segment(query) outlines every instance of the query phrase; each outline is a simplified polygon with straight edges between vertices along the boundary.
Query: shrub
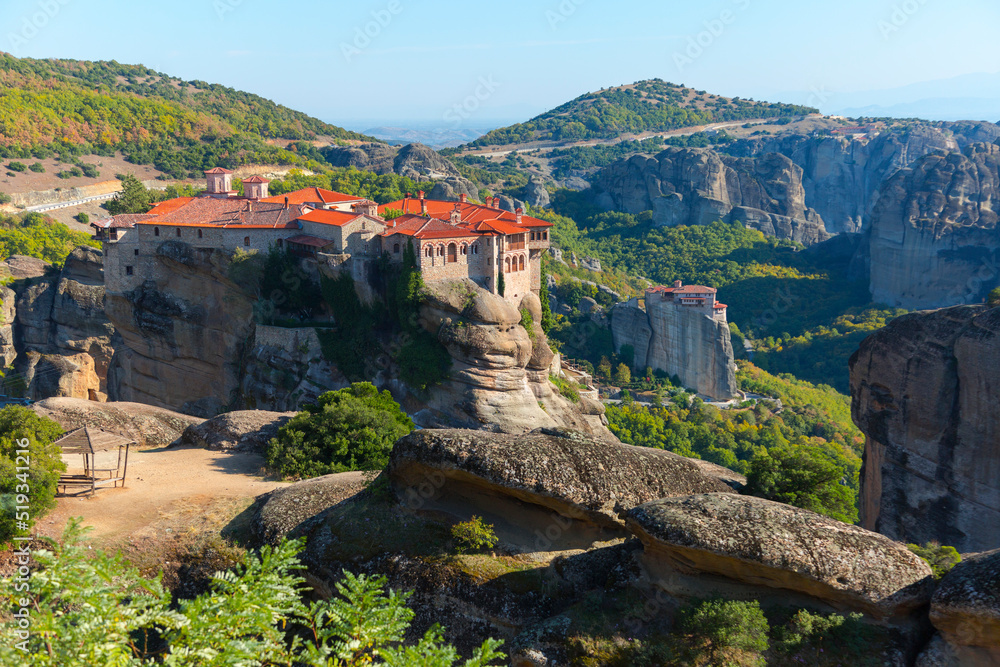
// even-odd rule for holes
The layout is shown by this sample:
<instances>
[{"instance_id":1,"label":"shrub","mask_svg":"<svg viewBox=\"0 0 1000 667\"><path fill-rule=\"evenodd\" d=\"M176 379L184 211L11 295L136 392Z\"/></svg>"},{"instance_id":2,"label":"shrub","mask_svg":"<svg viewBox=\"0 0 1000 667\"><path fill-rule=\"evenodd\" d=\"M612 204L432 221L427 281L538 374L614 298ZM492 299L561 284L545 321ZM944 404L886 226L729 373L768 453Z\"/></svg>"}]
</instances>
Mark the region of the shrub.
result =
<instances>
[{"instance_id":1,"label":"shrub","mask_svg":"<svg viewBox=\"0 0 1000 667\"><path fill-rule=\"evenodd\" d=\"M89 164L82 164L80 167L83 175L90 178L94 178L99 177L100 173L96 165Z\"/></svg>"},{"instance_id":2,"label":"shrub","mask_svg":"<svg viewBox=\"0 0 1000 667\"><path fill-rule=\"evenodd\" d=\"M931 541L922 546L915 544L907 544L907 548L922 559L926 561L931 568L935 579L939 579L962 560L960 553L953 547L944 545Z\"/></svg>"},{"instance_id":3,"label":"shrub","mask_svg":"<svg viewBox=\"0 0 1000 667\"><path fill-rule=\"evenodd\" d=\"M801 608L784 624L774 628L775 650L780 653L796 654L801 662L804 654L807 664L817 663L826 652L835 653L843 664L860 665L879 665L878 651L873 650L873 643L880 631L866 623L861 613L851 613L846 616L834 613L829 615L815 614Z\"/></svg>"},{"instance_id":4,"label":"shrub","mask_svg":"<svg viewBox=\"0 0 1000 667\"><path fill-rule=\"evenodd\" d=\"M39 162L34 162L27 168L31 171L37 173L45 173L45 167Z\"/></svg>"},{"instance_id":5,"label":"shrub","mask_svg":"<svg viewBox=\"0 0 1000 667\"><path fill-rule=\"evenodd\" d=\"M480 516L473 516L469 521L457 523L451 529L451 534L456 545L456 549L460 554L470 550L475 551L487 548L493 548L499 543L492 525L485 523Z\"/></svg>"},{"instance_id":6,"label":"shrub","mask_svg":"<svg viewBox=\"0 0 1000 667\"><path fill-rule=\"evenodd\" d=\"M15 172L23 172L27 170L27 165L21 162L16 161L8 163L7 168Z\"/></svg>"},{"instance_id":7,"label":"shrub","mask_svg":"<svg viewBox=\"0 0 1000 667\"><path fill-rule=\"evenodd\" d=\"M731 664L736 660L741 660L736 664L760 664L762 660L759 654L769 649L769 624L758 602L709 599L681 610L678 619L678 629L685 634L688 645L696 654L709 657L711 664Z\"/></svg>"},{"instance_id":8,"label":"shrub","mask_svg":"<svg viewBox=\"0 0 1000 667\"><path fill-rule=\"evenodd\" d=\"M84 212L81 212L74 216L77 221L83 224L88 224L90 219L88 214Z\"/></svg>"},{"instance_id":9,"label":"shrub","mask_svg":"<svg viewBox=\"0 0 1000 667\"><path fill-rule=\"evenodd\" d=\"M856 523L858 516L854 491L844 483L844 471L821 449L808 446L778 446L756 455L751 461L744 493L796 506L848 523Z\"/></svg>"},{"instance_id":10,"label":"shrub","mask_svg":"<svg viewBox=\"0 0 1000 667\"><path fill-rule=\"evenodd\" d=\"M34 552L40 567L33 570L27 592L19 592L13 579L3 579L0 592L4 599L25 598L33 624L27 638L18 635L18 623L8 615L0 630L0 665L27 664L39 667L88 667L92 665L114 665L195 667L205 665L364 665L449 667L460 660L454 647L443 643L439 626L432 627L415 643L403 643L415 612L405 607L410 594L386 590L386 577L355 576L346 571L335 585L336 595L328 600L303 602L304 580L295 571L303 569L296 556L304 541L284 541L276 547L264 547L259 554L248 553L239 567L213 575L210 590L191 599L174 601L159 578L145 578L120 555L112 557L82 544L80 522L73 520L64 534L64 547ZM462 666L482 667L504 658L499 640L487 639Z\"/></svg>"},{"instance_id":11,"label":"shrub","mask_svg":"<svg viewBox=\"0 0 1000 667\"><path fill-rule=\"evenodd\" d=\"M0 543L6 542L18 532L18 522L21 518L16 507L25 503L16 501L19 494L28 495L27 523L29 527L48 510L53 507L59 474L67 468L62 461L60 448L51 443L63 432L56 422L39 416L29 409L21 406L8 406L0 409L0 503L2 507L0 519ZM17 469L24 466L24 458L19 459L17 451L28 449L27 471Z\"/></svg>"},{"instance_id":12,"label":"shrub","mask_svg":"<svg viewBox=\"0 0 1000 667\"><path fill-rule=\"evenodd\" d=\"M574 403L580 402L579 387L576 383L567 380L559 376L553 375L549 376L551 382L556 385L561 395Z\"/></svg>"},{"instance_id":13,"label":"shrub","mask_svg":"<svg viewBox=\"0 0 1000 667\"><path fill-rule=\"evenodd\" d=\"M1000 306L1000 287L999 287L992 290L989 294L987 298L987 304L990 308L994 308Z\"/></svg>"},{"instance_id":14,"label":"shrub","mask_svg":"<svg viewBox=\"0 0 1000 667\"><path fill-rule=\"evenodd\" d=\"M315 405L310 405L278 430L278 436L271 439L266 450L267 465L284 478L309 478L344 471L381 469L388 463L388 456L395 441L412 431L415 425L394 400L388 391L379 392L370 382L354 383L349 388L323 393Z\"/></svg>"},{"instance_id":15,"label":"shrub","mask_svg":"<svg viewBox=\"0 0 1000 667\"><path fill-rule=\"evenodd\" d=\"M12 200L11 196L5 193L0 193L0 204L7 204L11 202Z\"/></svg>"}]
</instances>

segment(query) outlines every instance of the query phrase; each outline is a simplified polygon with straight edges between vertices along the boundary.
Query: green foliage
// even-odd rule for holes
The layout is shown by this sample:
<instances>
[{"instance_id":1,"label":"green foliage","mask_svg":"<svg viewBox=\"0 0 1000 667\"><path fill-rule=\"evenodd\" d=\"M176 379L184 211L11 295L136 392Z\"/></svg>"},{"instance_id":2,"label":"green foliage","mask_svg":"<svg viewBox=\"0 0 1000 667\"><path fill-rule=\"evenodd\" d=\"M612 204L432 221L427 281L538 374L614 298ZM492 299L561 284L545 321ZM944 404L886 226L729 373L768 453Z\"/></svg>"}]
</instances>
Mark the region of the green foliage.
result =
<instances>
[{"instance_id":1,"label":"green foliage","mask_svg":"<svg viewBox=\"0 0 1000 667\"><path fill-rule=\"evenodd\" d=\"M147 213L153 200L149 190L132 174L122 174L118 176L123 189L113 198L104 204L104 208L112 215Z\"/></svg>"},{"instance_id":2,"label":"green foliage","mask_svg":"<svg viewBox=\"0 0 1000 667\"><path fill-rule=\"evenodd\" d=\"M631 372L629 366L624 363L620 363L615 370L612 380L616 385L628 385L631 381Z\"/></svg>"},{"instance_id":3,"label":"green foliage","mask_svg":"<svg viewBox=\"0 0 1000 667\"><path fill-rule=\"evenodd\" d=\"M549 379L558 389L561 395L574 403L579 403L580 399L579 390L579 386L575 383L556 375L550 375Z\"/></svg>"},{"instance_id":4,"label":"green foliage","mask_svg":"<svg viewBox=\"0 0 1000 667\"><path fill-rule=\"evenodd\" d=\"M89 215L84 212L79 212L74 218L82 224L88 224L90 221Z\"/></svg>"},{"instance_id":5,"label":"green foliage","mask_svg":"<svg viewBox=\"0 0 1000 667\"><path fill-rule=\"evenodd\" d=\"M813 613L801 608L793 614L786 623L773 626L772 635L774 653L791 658L791 664L824 664L828 661L833 661L837 664L845 664L874 667L882 664L879 654L879 639L884 638L885 631L865 623L860 613L851 613L846 616L834 613L827 615Z\"/></svg>"},{"instance_id":6,"label":"green foliage","mask_svg":"<svg viewBox=\"0 0 1000 667\"><path fill-rule=\"evenodd\" d=\"M99 170L95 165L89 164L82 164L80 167L83 175L89 178L97 178L100 174Z\"/></svg>"},{"instance_id":7,"label":"green foliage","mask_svg":"<svg viewBox=\"0 0 1000 667\"><path fill-rule=\"evenodd\" d=\"M301 259L286 249L272 247L264 258L260 283L260 302L254 306L265 322L269 322L278 314L291 315L303 320L311 318L322 298L321 285L303 268Z\"/></svg>"},{"instance_id":8,"label":"green foliage","mask_svg":"<svg viewBox=\"0 0 1000 667\"><path fill-rule=\"evenodd\" d=\"M535 336L534 327L534 323L529 310L526 308L520 308L521 319L520 324L527 332L530 338L534 340Z\"/></svg>"},{"instance_id":9,"label":"green foliage","mask_svg":"<svg viewBox=\"0 0 1000 667\"><path fill-rule=\"evenodd\" d=\"M5 204L9 204L12 200L11 196L5 193L0 192L0 205Z\"/></svg>"},{"instance_id":10,"label":"green foliage","mask_svg":"<svg viewBox=\"0 0 1000 667\"><path fill-rule=\"evenodd\" d=\"M848 523L855 523L858 517L856 493L852 492L841 465L824 449L807 446L794 447L775 447L756 455L751 461L744 493L796 506Z\"/></svg>"},{"instance_id":11,"label":"green foliage","mask_svg":"<svg viewBox=\"0 0 1000 667\"><path fill-rule=\"evenodd\" d=\"M8 169L14 172L25 172L28 166L21 162L14 161L7 164Z\"/></svg>"},{"instance_id":12,"label":"green foliage","mask_svg":"<svg viewBox=\"0 0 1000 667\"><path fill-rule=\"evenodd\" d=\"M323 393L315 404L310 405L279 429L278 435L267 444L266 457L268 466L285 478L307 478L352 470L374 470L383 468L388 463L388 456L396 440L412 431L416 427L387 391L379 392L371 383L354 383L349 388Z\"/></svg>"},{"instance_id":13,"label":"green foliage","mask_svg":"<svg viewBox=\"0 0 1000 667\"><path fill-rule=\"evenodd\" d=\"M677 624L678 630L685 635L689 649L698 657L707 657L711 664L763 665L762 653L769 648L769 624L758 602L715 599L708 599L682 609L678 615Z\"/></svg>"},{"instance_id":14,"label":"green foliage","mask_svg":"<svg viewBox=\"0 0 1000 667\"><path fill-rule=\"evenodd\" d=\"M28 638L19 636L17 621L8 617L0 628L0 663L50 667L90 667L95 665L197 667L274 667L293 664L314 667L365 665L450 667L460 660L454 648L442 643L440 629L435 626L414 645L403 644L414 613L405 606L409 593L386 592L386 578L347 573L335 585L336 594L331 600L303 602L304 579L296 573L303 568L296 556L304 543L285 541L275 548L264 547L259 554L248 553L240 567L213 575L210 590L192 599L173 601L159 578L145 578L119 554L113 557L83 545L80 521L72 520L66 530L63 547L33 552L40 566L31 573L29 592L20 592L12 578L0 582L0 594L9 601L26 598L32 623ZM481 667L506 657L498 651L501 642L488 638L462 666Z\"/></svg>"},{"instance_id":15,"label":"green foliage","mask_svg":"<svg viewBox=\"0 0 1000 667\"><path fill-rule=\"evenodd\" d=\"M0 543L5 543L18 532L17 521L25 521L29 527L55 505L56 488L60 473L67 468L61 458L61 449L51 443L62 433L62 428L53 421L35 414L31 409L20 406L6 406L0 410L0 512ZM27 513L16 508L23 505L28 505ZM18 500L19 495L27 496L27 503ZM27 454L18 454L18 450L27 450Z\"/></svg>"},{"instance_id":16,"label":"green foliage","mask_svg":"<svg viewBox=\"0 0 1000 667\"><path fill-rule=\"evenodd\" d=\"M38 258L57 266L61 266L69 254L80 245L99 247L99 243L91 238L88 234L71 230L67 226L41 214L32 212L13 217L0 215L0 258L4 259L16 254L25 255Z\"/></svg>"},{"instance_id":17,"label":"green foliage","mask_svg":"<svg viewBox=\"0 0 1000 667\"><path fill-rule=\"evenodd\" d=\"M285 179L275 179L269 185L269 194L278 195L309 187L318 187L360 197L364 197L381 204L403 199L406 194L422 190L429 191L433 189L435 183L426 181L422 182L414 181L408 177L391 174L379 175L369 171L362 171L352 167L332 169L329 173L319 174L308 176L294 169Z\"/></svg>"},{"instance_id":18,"label":"green foliage","mask_svg":"<svg viewBox=\"0 0 1000 667\"><path fill-rule=\"evenodd\" d=\"M484 549L493 549L498 543L498 539L491 524L486 524L480 516L474 516L468 521L454 524L451 529L451 534L456 546L457 553L465 553L469 551L478 551Z\"/></svg>"},{"instance_id":19,"label":"green foliage","mask_svg":"<svg viewBox=\"0 0 1000 667\"><path fill-rule=\"evenodd\" d=\"M498 274L497 289L498 293L502 298L505 294L505 285L504 272L498 268Z\"/></svg>"},{"instance_id":20,"label":"green foliage","mask_svg":"<svg viewBox=\"0 0 1000 667\"><path fill-rule=\"evenodd\" d=\"M541 323L542 330L547 334L552 329L555 324L555 318L551 310L547 277L548 273L548 261L543 259L541 266L539 300L540 298L542 316Z\"/></svg>"},{"instance_id":21,"label":"green foliage","mask_svg":"<svg viewBox=\"0 0 1000 667\"><path fill-rule=\"evenodd\" d=\"M931 541L922 546L915 544L907 544L907 548L922 559L926 561L931 568L935 579L939 579L962 560L961 555L954 547L944 545Z\"/></svg>"},{"instance_id":22,"label":"green foliage","mask_svg":"<svg viewBox=\"0 0 1000 667\"><path fill-rule=\"evenodd\" d=\"M688 88L655 79L583 95L527 122L491 131L473 142L472 146L506 145L538 140L575 140L597 138L614 138L626 133L657 132L730 120L801 115L817 111L812 108L793 105L756 102L735 98L730 99L711 95L699 96Z\"/></svg>"},{"instance_id":23,"label":"green foliage","mask_svg":"<svg viewBox=\"0 0 1000 667\"><path fill-rule=\"evenodd\" d=\"M993 308L1000 306L1000 287L999 287L992 290L989 294L987 298L987 303L988 307Z\"/></svg>"},{"instance_id":24,"label":"green foliage","mask_svg":"<svg viewBox=\"0 0 1000 667\"><path fill-rule=\"evenodd\" d=\"M45 173L45 169L43 165L39 162L35 162L28 166L30 171L37 173Z\"/></svg>"}]
</instances>

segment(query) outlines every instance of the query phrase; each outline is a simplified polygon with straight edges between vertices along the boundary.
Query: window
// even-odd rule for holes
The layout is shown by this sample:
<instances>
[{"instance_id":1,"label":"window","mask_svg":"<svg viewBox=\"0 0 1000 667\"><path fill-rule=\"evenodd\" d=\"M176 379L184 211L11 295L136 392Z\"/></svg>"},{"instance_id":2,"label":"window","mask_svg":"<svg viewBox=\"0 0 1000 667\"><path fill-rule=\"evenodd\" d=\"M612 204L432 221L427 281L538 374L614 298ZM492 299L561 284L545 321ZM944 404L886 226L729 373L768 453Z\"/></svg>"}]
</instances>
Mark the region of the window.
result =
<instances>
[{"instance_id":1,"label":"window","mask_svg":"<svg viewBox=\"0 0 1000 667\"><path fill-rule=\"evenodd\" d=\"M250 237L248 236L244 238L244 246L250 246Z\"/></svg>"},{"instance_id":2,"label":"window","mask_svg":"<svg viewBox=\"0 0 1000 667\"><path fill-rule=\"evenodd\" d=\"M181 237L181 230L180 228L176 228L176 235L177 237Z\"/></svg>"},{"instance_id":3,"label":"window","mask_svg":"<svg viewBox=\"0 0 1000 667\"><path fill-rule=\"evenodd\" d=\"M468 253L468 249L467 245L463 244L461 246L461 254L463 255L467 255Z\"/></svg>"},{"instance_id":4,"label":"window","mask_svg":"<svg viewBox=\"0 0 1000 667\"><path fill-rule=\"evenodd\" d=\"M545 231L543 233L542 231L543 240L547 240L548 238L548 233L549 232Z\"/></svg>"},{"instance_id":5,"label":"window","mask_svg":"<svg viewBox=\"0 0 1000 667\"><path fill-rule=\"evenodd\" d=\"M439 246L438 247L437 252L437 256L442 257L444 256L445 249L443 245Z\"/></svg>"},{"instance_id":6,"label":"window","mask_svg":"<svg viewBox=\"0 0 1000 667\"><path fill-rule=\"evenodd\" d=\"M479 248L478 243L476 243L472 245L472 254L479 254Z\"/></svg>"},{"instance_id":7,"label":"window","mask_svg":"<svg viewBox=\"0 0 1000 667\"><path fill-rule=\"evenodd\" d=\"M536 234L533 230L531 233L530 231L530 241L535 241L536 239Z\"/></svg>"},{"instance_id":8,"label":"window","mask_svg":"<svg viewBox=\"0 0 1000 667\"><path fill-rule=\"evenodd\" d=\"M519 260L519 270L522 271L525 269L525 259L523 255L522 255Z\"/></svg>"},{"instance_id":9,"label":"window","mask_svg":"<svg viewBox=\"0 0 1000 667\"><path fill-rule=\"evenodd\" d=\"M158 227L154 227L154 236L159 237L160 235L160 231Z\"/></svg>"},{"instance_id":10,"label":"window","mask_svg":"<svg viewBox=\"0 0 1000 667\"><path fill-rule=\"evenodd\" d=\"M507 257L504 262L505 270L506 273L509 273L511 268L510 259L511 258Z\"/></svg>"},{"instance_id":11,"label":"window","mask_svg":"<svg viewBox=\"0 0 1000 667\"><path fill-rule=\"evenodd\" d=\"M137 247L135 250L134 248L134 255L137 256L139 255L139 251Z\"/></svg>"},{"instance_id":12,"label":"window","mask_svg":"<svg viewBox=\"0 0 1000 667\"><path fill-rule=\"evenodd\" d=\"M198 237L199 239L203 238L203 230L199 229L198 232ZM279 244L280 246L280 242L279 240Z\"/></svg>"},{"instance_id":13,"label":"window","mask_svg":"<svg viewBox=\"0 0 1000 667\"><path fill-rule=\"evenodd\" d=\"M447 246L447 263L453 263L457 262L457 247L455 243L452 243Z\"/></svg>"},{"instance_id":14,"label":"window","mask_svg":"<svg viewBox=\"0 0 1000 667\"><path fill-rule=\"evenodd\" d=\"M130 276L133 275L133 266L126 266L126 275Z\"/></svg>"},{"instance_id":15,"label":"window","mask_svg":"<svg viewBox=\"0 0 1000 667\"><path fill-rule=\"evenodd\" d=\"M433 247L429 247L426 249L425 256L429 258L433 256Z\"/></svg>"},{"instance_id":16,"label":"window","mask_svg":"<svg viewBox=\"0 0 1000 667\"><path fill-rule=\"evenodd\" d=\"M400 247L398 243L397 243L393 245L393 252L394 254L398 254L400 251Z\"/></svg>"}]
</instances>

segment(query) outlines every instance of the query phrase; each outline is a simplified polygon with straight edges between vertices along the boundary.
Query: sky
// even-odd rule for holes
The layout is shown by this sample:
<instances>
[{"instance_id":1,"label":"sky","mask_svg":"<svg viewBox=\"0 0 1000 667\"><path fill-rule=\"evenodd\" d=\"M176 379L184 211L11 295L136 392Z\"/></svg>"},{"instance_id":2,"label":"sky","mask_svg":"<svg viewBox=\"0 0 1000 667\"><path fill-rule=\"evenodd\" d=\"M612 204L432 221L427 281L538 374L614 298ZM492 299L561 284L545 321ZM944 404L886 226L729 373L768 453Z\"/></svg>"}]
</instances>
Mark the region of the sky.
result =
<instances>
[{"instance_id":1,"label":"sky","mask_svg":"<svg viewBox=\"0 0 1000 667\"><path fill-rule=\"evenodd\" d=\"M353 1L175 0L154 3L111 0L1 0L0 49L22 57L53 57L138 63L186 80L200 79L259 94L332 123L358 129L388 124L473 128L524 120L589 91L655 77L722 95L811 104L825 110L914 101L905 98L978 95L1000 99L1000 76L976 77L1000 71L1000 42L994 35L1000 23L1000 3L990 0L845 0L835 3L771 0L650 1L564 0L449 2L442 0L357 0Z\"/></svg>"}]
</instances>

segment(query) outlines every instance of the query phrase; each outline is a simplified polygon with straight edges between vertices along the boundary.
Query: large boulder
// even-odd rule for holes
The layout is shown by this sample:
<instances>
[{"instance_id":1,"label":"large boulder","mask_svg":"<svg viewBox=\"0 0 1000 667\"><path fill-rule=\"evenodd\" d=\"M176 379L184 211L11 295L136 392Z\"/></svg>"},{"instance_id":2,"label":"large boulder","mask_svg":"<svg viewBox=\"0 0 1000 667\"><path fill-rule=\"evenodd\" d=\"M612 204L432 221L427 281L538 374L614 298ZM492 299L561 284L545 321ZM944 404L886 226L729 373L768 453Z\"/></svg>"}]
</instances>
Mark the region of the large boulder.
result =
<instances>
[{"instance_id":1,"label":"large boulder","mask_svg":"<svg viewBox=\"0 0 1000 667\"><path fill-rule=\"evenodd\" d=\"M205 448L213 450L232 450L262 452L269 440L277 435L278 429L298 413L292 412L274 412L259 410L244 410L225 413L186 428L181 436L180 444Z\"/></svg>"},{"instance_id":2,"label":"large boulder","mask_svg":"<svg viewBox=\"0 0 1000 667\"><path fill-rule=\"evenodd\" d=\"M133 438L141 448L168 446L178 439L188 426L201 423L204 419L140 403L118 402L103 403L68 397L54 397L35 403L31 408L38 414L58 422L67 431L87 425Z\"/></svg>"},{"instance_id":3,"label":"large boulder","mask_svg":"<svg viewBox=\"0 0 1000 667\"><path fill-rule=\"evenodd\" d=\"M327 475L295 483L261 496L256 503L250 523L250 529L259 544L276 544L299 525L349 497L361 491L365 485L364 472L347 472Z\"/></svg>"},{"instance_id":4,"label":"large boulder","mask_svg":"<svg viewBox=\"0 0 1000 667\"><path fill-rule=\"evenodd\" d=\"M671 572L717 575L749 585L790 590L838 608L854 609L882 618L904 616L929 602L932 583L930 567L903 545L880 535L794 507L750 496L713 493L657 500L635 507L628 513L627 526L644 543L646 567L669 583Z\"/></svg>"},{"instance_id":5,"label":"large boulder","mask_svg":"<svg viewBox=\"0 0 1000 667\"><path fill-rule=\"evenodd\" d=\"M658 498L709 492L733 492L725 482L704 472L685 458L665 451L607 442L575 431L542 429L518 436L463 430L418 430L399 440L391 453L388 473L399 498L413 509L444 511L460 518L478 513L497 526L498 534L507 542L529 550L546 551L552 547L571 548L585 547L599 541L625 536L624 513L634 506Z\"/></svg>"},{"instance_id":6,"label":"large boulder","mask_svg":"<svg viewBox=\"0 0 1000 667\"><path fill-rule=\"evenodd\" d=\"M957 664L975 667L1000 664L1000 549L967 556L944 577L933 596L930 611L930 618L947 646L941 648L942 653L951 657L945 664Z\"/></svg>"}]
</instances>

